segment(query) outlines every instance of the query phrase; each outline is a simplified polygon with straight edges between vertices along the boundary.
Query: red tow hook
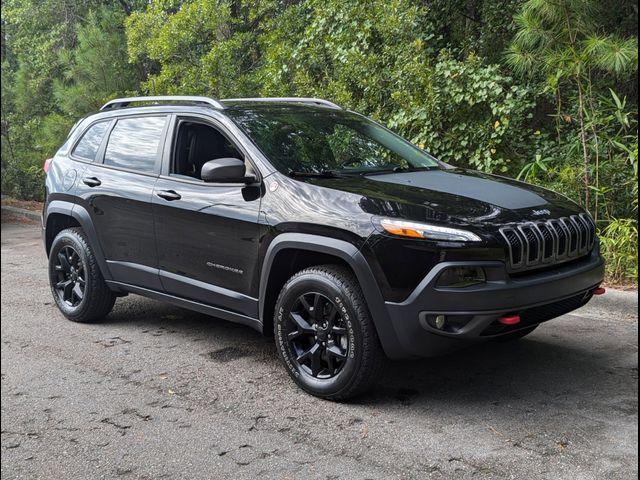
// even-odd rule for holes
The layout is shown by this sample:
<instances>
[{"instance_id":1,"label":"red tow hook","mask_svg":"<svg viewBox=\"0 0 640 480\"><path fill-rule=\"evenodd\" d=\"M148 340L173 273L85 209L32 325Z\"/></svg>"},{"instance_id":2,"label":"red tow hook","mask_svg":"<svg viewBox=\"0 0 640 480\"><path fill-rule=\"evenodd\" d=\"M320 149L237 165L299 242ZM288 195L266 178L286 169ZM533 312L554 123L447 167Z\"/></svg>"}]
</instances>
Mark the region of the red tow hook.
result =
<instances>
[{"instance_id":1,"label":"red tow hook","mask_svg":"<svg viewBox=\"0 0 640 480\"><path fill-rule=\"evenodd\" d=\"M598 287L594 289L593 288L592 293L594 295L602 295L606 293L606 289L603 287Z\"/></svg>"},{"instance_id":2,"label":"red tow hook","mask_svg":"<svg viewBox=\"0 0 640 480\"><path fill-rule=\"evenodd\" d=\"M505 316L498 318L498 323L509 326L516 325L520 323L521 319L519 315L507 315L509 316Z\"/></svg>"}]
</instances>

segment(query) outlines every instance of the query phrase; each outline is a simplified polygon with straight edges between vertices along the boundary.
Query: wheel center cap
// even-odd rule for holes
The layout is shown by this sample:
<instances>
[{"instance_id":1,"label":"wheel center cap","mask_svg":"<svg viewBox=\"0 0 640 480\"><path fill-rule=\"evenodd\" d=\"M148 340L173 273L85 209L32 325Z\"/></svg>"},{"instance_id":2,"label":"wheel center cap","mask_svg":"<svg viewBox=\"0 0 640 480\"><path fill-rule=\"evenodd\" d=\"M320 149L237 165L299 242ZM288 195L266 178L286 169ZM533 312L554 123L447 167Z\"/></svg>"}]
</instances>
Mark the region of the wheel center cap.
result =
<instances>
[{"instance_id":1,"label":"wheel center cap","mask_svg":"<svg viewBox=\"0 0 640 480\"><path fill-rule=\"evenodd\" d=\"M319 340L325 341L327 338L327 333L328 333L327 329L323 328L319 328L317 331L317 336Z\"/></svg>"}]
</instances>

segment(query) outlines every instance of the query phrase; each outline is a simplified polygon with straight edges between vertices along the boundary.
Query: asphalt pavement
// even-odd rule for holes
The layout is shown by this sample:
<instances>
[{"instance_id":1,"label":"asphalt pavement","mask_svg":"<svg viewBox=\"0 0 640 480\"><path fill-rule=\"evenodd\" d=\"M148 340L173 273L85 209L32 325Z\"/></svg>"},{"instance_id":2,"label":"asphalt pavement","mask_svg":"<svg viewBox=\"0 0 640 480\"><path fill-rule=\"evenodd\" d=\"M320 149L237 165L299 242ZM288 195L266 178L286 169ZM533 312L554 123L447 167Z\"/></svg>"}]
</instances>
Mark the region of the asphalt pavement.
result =
<instances>
[{"instance_id":1,"label":"asphalt pavement","mask_svg":"<svg viewBox=\"0 0 640 480\"><path fill-rule=\"evenodd\" d=\"M1 472L4 479L397 479L632 479L638 476L638 343L637 300L621 310L596 297L587 307L543 325L527 339L511 344L485 344L443 358L389 363L375 391L351 403L333 403L308 396L295 387L278 360L273 342L248 328L133 295L118 300L115 309L102 323L85 325L66 321L54 306L47 281L46 261L37 226L2 223L1 396Z\"/></svg>"}]
</instances>

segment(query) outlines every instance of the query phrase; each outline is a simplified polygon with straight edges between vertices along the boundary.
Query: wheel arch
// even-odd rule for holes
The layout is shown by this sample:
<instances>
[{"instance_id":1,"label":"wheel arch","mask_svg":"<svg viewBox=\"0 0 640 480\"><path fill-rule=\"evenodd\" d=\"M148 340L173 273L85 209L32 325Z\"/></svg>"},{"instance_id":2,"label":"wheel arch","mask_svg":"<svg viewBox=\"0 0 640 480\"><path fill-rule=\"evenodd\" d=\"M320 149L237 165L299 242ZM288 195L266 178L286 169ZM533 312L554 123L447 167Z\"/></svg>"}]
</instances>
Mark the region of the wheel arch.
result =
<instances>
[{"instance_id":1,"label":"wheel arch","mask_svg":"<svg viewBox=\"0 0 640 480\"><path fill-rule=\"evenodd\" d=\"M275 302L283 285L292 275L308 266L331 263L344 265L352 271L360 285L381 343L386 354L390 356L400 347L388 315L383 297L367 262L356 246L343 240L315 235L298 233L283 233L275 238L269 246L264 258L261 272L259 294L259 313L264 335L271 335L273 331L273 321Z\"/></svg>"},{"instance_id":2,"label":"wheel arch","mask_svg":"<svg viewBox=\"0 0 640 480\"><path fill-rule=\"evenodd\" d=\"M83 207L77 204L62 200L53 200L47 205L45 218L43 223L44 227L44 235L45 250L48 257L53 241L60 232L65 229L75 227L80 227L84 232L92 248L102 274L106 281L112 279L89 212Z\"/></svg>"}]
</instances>

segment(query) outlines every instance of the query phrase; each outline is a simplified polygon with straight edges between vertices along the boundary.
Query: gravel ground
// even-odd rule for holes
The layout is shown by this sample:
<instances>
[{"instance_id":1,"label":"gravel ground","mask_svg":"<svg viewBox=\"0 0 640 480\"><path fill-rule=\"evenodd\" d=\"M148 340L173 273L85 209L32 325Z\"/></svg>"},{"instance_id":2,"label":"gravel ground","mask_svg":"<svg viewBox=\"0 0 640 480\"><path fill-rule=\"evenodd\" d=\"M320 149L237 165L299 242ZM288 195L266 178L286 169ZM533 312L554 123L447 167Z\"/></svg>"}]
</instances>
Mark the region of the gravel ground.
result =
<instances>
[{"instance_id":1,"label":"gravel ground","mask_svg":"<svg viewBox=\"0 0 640 480\"><path fill-rule=\"evenodd\" d=\"M375 391L353 403L339 404L316 399L298 391L278 362L273 342L246 328L132 295L119 300L112 314L102 324L84 325L67 322L53 305L47 284L46 263L37 225L2 224L1 403L2 478L85 479L111 478L186 479L249 478L276 479L450 479L632 479L638 476L638 348L637 306L618 313L597 298L587 307L542 326L527 339L511 344L487 344L442 358L389 364Z\"/></svg>"}]
</instances>

